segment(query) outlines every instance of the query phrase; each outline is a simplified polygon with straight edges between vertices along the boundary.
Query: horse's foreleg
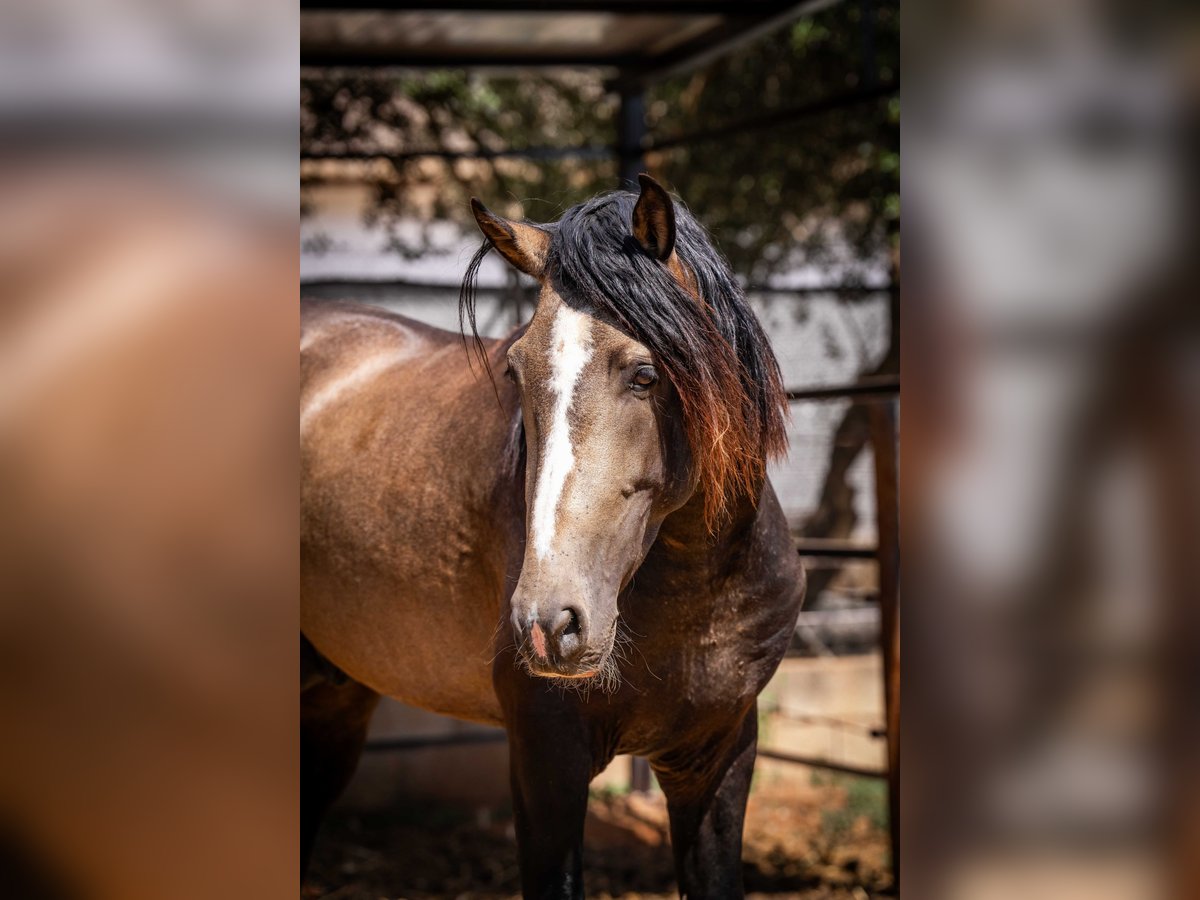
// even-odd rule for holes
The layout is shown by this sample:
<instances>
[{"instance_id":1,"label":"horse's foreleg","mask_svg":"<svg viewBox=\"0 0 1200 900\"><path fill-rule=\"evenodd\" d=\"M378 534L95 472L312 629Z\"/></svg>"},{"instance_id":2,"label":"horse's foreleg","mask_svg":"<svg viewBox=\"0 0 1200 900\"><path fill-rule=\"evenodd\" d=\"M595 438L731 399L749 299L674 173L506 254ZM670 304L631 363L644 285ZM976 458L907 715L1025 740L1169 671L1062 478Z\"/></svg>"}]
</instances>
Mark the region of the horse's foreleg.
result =
<instances>
[{"instance_id":1,"label":"horse's foreleg","mask_svg":"<svg viewBox=\"0 0 1200 900\"><path fill-rule=\"evenodd\" d=\"M733 723L732 728L709 745L655 763L656 773L668 801L672 846L681 896L693 900L704 898L743 898L741 862L743 823L756 752L757 732L756 706L752 705L741 721Z\"/></svg>"},{"instance_id":2,"label":"horse's foreleg","mask_svg":"<svg viewBox=\"0 0 1200 900\"><path fill-rule=\"evenodd\" d=\"M301 693L301 877L305 871L316 834L328 808L347 785L357 766L371 717L380 696L358 683L347 679L338 684L320 680Z\"/></svg>"},{"instance_id":3,"label":"horse's foreleg","mask_svg":"<svg viewBox=\"0 0 1200 900\"><path fill-rule=\"evenodd\" d=\"M578 717L523 711L518 722L510 724L510 770L523 895L528 900L572 900L583 897L582 874L582 841L592 763L590 750L582 723Z\"/></svg>"}]
</instances>

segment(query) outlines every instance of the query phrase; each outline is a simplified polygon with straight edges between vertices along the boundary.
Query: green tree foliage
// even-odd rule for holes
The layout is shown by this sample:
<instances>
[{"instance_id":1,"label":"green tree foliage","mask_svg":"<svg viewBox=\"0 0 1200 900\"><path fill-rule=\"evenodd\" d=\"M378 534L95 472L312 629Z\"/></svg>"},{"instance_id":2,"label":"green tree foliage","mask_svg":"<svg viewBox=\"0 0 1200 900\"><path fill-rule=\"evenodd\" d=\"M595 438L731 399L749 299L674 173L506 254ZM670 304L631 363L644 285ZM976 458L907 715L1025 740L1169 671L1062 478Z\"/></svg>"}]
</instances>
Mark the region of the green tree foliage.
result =
<instances>
[{"instance_id":1,"label":"green tree foliage","mask_svg":"<svg viewBox=\"0 0 1200 900\"><path fill-rule=\"evenodd\" d=\"M615 141L616 94L594 74L578 71L501 77L451 70L393 76L323 74L302 79L301 153L380 156L374 163L354 163L374 188L368 222L389 229L400 219L457 221L469 227L466 198L475 193L506 213L544 221L595 193L616 187L616 166L603 150ZM899 231L899 105L896 97L881 97L810 114L777 125L728 133L648 155L647 165L703 216L737 270L754 283L794 267L798 260L833 264L847 247L857 259L878 259L889 251ZM728 55L707 68L654 83L647 90L647 124L655 137L697 133L836 96L852 95L899 78L898 3L842 2ZM592 148L592 152L571 160L459 159L408 156L425 151L497 151L547 146ZM309 185L348 163L306 163L303 178ZM398 253L419 254L427 248L399 238L393 229L391 246Z\"/></svg>"},{"instance_id":2,"label":"green tree foliage","mask_svg":"<svg viewBox=\"0 0 1200 900\"><path fill-rule=\"evenodd\" d=\"M648 111L651 128L657 133L684 134L769 116L783 110L810 110L782 124L689 143L661 155L658 165L714 232L727 237L722 247L737 269L755 282L795 265L797 252L809 263L833 262L844 241L862 258L879 258L899 228L899 100L893 96L857 100L839 108L813 111L813 106L835 96L849 101L869 95L871 87L893 85L898 77L898 7L876 8L864 22L867 5L844 2L725 58L705 70L656 85Z\"/></svg>"}]
</instances>

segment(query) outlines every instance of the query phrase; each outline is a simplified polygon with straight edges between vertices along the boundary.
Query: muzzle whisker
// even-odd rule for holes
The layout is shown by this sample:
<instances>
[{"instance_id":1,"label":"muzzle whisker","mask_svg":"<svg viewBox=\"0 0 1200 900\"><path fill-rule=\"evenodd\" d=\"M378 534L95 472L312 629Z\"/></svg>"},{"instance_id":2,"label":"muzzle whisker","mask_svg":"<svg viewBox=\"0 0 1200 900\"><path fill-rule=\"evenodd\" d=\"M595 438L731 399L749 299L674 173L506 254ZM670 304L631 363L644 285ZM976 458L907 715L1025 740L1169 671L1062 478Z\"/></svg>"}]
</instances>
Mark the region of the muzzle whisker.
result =
<instances>
[{"instance_id":1,"label":"muzzle whisker","mask_svg":"<svg viewBox=\"0 0 1200 900\"><path fill-rule=\"evenodd\" d=\"M499 635L504 624L504 618L498 619L495 627L485 644L484 650L495 645L495 641ZM496 657L494 655L491 661L494 661ZM495 655L498 656L499 652Z\"/></svg>"},{"instance_id":2,"label":"muzzle whisker","mask_svg":"<svg viewBox=\"0 0 1200 900\"><path fill-rule=\"evenodd\" d=\"M493 664L499 656L511 649L512 650L516 650L516 644L511 641L509 643L499 648L489 661L489 665Z\"/></svg>"},{"instance_id":3,"label":"muzzle whisker","mask_svg":"<svg viewBox=\"0 0 1200 900\"><path fill-rule=\"evenodd\" d=\"M647 672L657 680L662 681L663 679L654 672L650 667L647 659L637 644L631 642L633 646L641 657Z\"/></svg>"}]
</instances>

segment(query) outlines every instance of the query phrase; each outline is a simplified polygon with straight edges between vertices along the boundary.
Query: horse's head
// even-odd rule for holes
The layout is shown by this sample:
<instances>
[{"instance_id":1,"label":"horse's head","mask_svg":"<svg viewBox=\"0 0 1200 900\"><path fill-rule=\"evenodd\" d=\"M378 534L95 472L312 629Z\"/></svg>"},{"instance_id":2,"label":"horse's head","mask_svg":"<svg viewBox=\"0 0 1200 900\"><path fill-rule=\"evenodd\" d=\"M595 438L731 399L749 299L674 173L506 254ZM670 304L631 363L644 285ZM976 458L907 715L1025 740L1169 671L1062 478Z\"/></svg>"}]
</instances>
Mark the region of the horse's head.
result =
<instances>
[{"instance_id":1,"label":"horse's head","mask_svg":"<svg viewBox=\"0 0 1200 900\"><path fill-rule=\"evenodd\" d=\"M676 252L676 214L670 195L648 176L642 176L641 196L613 195L569 211L558 224L544 227L500 218L472 200L476 220L491 244L515 267L538 280L542 287L536 312L526 331L508 350L506 373L520 393L526 446L526 543L521 574L511 601L511 620L521 658L533 673L549 677L589 678L606 669L617 637L618 596L645 558L665 518L690 500L705 472L694 463L695 438L687 429L688 411L679 391L685 359L695 368L730 367L734 408L742 406L737 354L713 327L693 269ZM721 360L704 359L704 337L693 333L664 338L664 332L705 328L725 350ZM641 321L656 316L659 323L647 329ZM673 305L691 311L671 316ZM736 424L714 426L736 431Z\"/></svg>"}]
</instances>

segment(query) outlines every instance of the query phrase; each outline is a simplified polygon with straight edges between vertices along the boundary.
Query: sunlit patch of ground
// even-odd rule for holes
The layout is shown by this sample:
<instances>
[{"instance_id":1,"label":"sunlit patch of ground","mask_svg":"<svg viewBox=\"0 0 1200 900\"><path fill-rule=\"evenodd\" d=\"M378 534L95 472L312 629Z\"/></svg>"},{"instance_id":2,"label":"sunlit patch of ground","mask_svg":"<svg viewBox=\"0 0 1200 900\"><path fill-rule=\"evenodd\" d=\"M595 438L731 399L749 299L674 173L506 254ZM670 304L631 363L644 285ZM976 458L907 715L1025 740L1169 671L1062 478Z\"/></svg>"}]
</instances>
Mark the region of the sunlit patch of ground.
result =
<instances>
[{"instance_id":1,"label":"sunlit patch of ground","mask_svg":"<svg viewBox=\"0 0 1200 900\"><path fill-rule=\"evenodd\" d=\"M330 817L316 849L304 893L305 900L433 900L515 900L520 893L511 816L505 811L473 811L414 803L385 814L335 814ZM861 900L886 894L890 883L883 782L805 774L802 778L766 770L757 773L748 811L743 855L748 896L806 900ZM585 878L589 897L628 900L664 900L677 897L668 839L665 803L660 795L600 794L592 796L586 830Z\"/></svg>"}]
</instances>

